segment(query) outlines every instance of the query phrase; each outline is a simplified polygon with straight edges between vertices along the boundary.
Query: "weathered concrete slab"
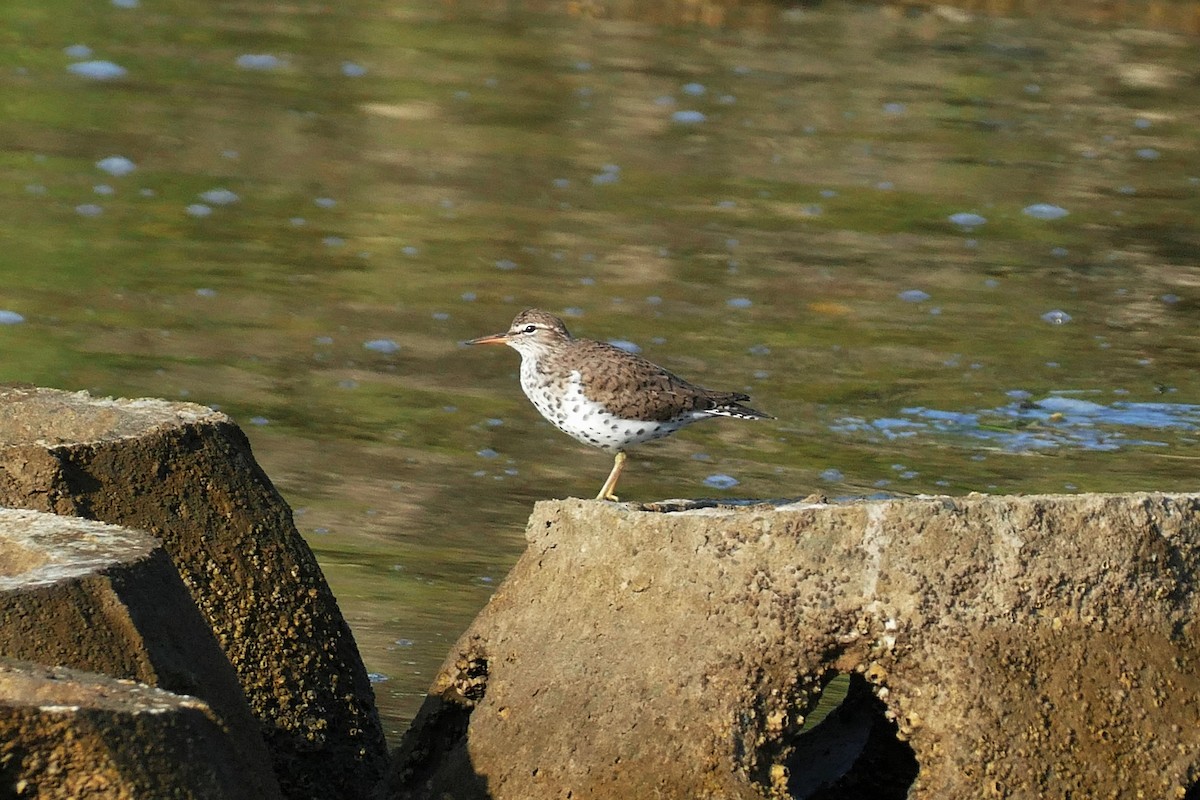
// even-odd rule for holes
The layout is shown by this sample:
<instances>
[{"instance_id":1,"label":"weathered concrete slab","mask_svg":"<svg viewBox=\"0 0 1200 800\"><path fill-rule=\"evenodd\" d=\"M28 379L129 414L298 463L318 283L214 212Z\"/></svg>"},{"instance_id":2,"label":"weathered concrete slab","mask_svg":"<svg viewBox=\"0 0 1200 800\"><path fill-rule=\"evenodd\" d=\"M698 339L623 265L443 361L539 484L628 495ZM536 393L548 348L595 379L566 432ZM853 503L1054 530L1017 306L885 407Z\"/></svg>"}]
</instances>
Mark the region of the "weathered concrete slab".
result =
<instances>
[{"instance_id":1,"label":"weathered concrete slab","mask_svg":"<svg viewBox=\"0 0 1200 800\"><path fill-rule=\"evenodd\" d=\"M0 796L41 800L144 800L151 798L182 800L260 800L262 787L275 783L266 761L250 772L218 718L203 701L166 692L143 684L80 671L0 659Z\"/></svg>"},{"instance_id":2,"label":"weathered concrete slab","mask_svg":"<svg viewBox=\"0 0 1200 800\"><path fill-rule=\"evenodd\" d=\"M73 668L133 680L202 699L212 708L207 713L224 726L233 749L227 769L246 773L247 789L266 799L280 796L258 722L250 711L235 674L159 543L146 533L92 521L31 511L0 508L0 657ZM76 717L73 722L87 728L86 717ZM70 725L59 719L54 729Z\"/></svg>"},{"instance_id":3,"label":"weathered concrete slab","mask_svg":"<svg viewBox=\"0 0 1200 800\"><path fill-rule=\"evenodd\" d=\"M0 505L84 517L147 531L159 538L234 669L250 706L261 724L284 795L293 798L365 797L379 778L387 755L371 688L354 641L310 549L295 530L288 507L254 459L245 436L227 416L200 406L155 400L111 400L45 389L0 387Z\"/></svg>"},{"instance_id":4,"label":"weathered concrete slab","mask_svg":"<svg viewBox=\"0 0 1200 800\"><path fill-rule=\"evenodd\" d=\"M1200 496L1135 495L925 498L832 505L821 503L653 513L627 505L582 501L540 502L528 524L526 553L448 658L396 760L387 796L394 798L492 798L502 800L654 798L905 797L919 798L1184 797L1200 775L1200 594ZM851 674L851 701L808 735L800 732L818 689L838 672Z\"/></svg>"}]
</instances>

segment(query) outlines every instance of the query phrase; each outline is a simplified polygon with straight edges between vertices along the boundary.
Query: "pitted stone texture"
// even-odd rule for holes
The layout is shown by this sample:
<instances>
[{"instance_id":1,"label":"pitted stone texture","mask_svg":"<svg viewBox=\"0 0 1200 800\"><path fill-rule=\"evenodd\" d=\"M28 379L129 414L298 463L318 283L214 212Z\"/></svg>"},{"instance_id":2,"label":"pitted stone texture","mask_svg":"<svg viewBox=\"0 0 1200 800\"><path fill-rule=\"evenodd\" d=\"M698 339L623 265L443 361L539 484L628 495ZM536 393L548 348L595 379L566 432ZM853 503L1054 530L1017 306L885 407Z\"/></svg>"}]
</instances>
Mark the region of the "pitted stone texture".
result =
<instances>
[{"instance_id":1,"label":"pitted stone texture","mask_svg":"<svg viewBox=\"0 0 1200 800\"><path fill-rule=\"evenodd\" d=\"M139 683L86 672L0 659L0 796L44 800L260 800L263 787L275 784L267 762L250 768L239 756L237 743L227 735L219 718L201 700L171 693Z\"/></svg>"},{"instance_id":2,"label":"pitted stone texture","mask_svg":"<svg viewBox=\"0 0 1200 800\"><path fill-rule=\"evenodd\" d=\"M46 389L0 388L0 504L93 519L144 530L159 538L235 671L249 704L260 723L284 794L291 798L365 797L381 775L386 752L370 684L349 630L311 552L293 526L289 508L254 459L245 436L228 417L203 407L155 400L112 400Z\"/></svg>"},{"instance_id":3,"label":"pitted stone texture","mask_svg":"<svg viewBox=\"0 0 1200 800\"><path fill-rule=\"evenodd\" d=\"M232 768L246 773L261 798L280 797L258 721L252 715L233 670L159 543L145 533L93 521L0 507L0 656L85 670L137 681L205 700L235 746ZM82 717L74 723L87 725Z\"/></svg>"},{"instance_id":4,"label":"pitted stone texture","mask_svg":"<svg viewBox=\"0 0 1200 800\"><path fill-rule=\"evenodd\" d=\"M911 798L1182 797L1200 774L1200 595L1200 497L1133 494L1026 497L922 498L834 505L814 503L653 513L625 505L578 501L539 502L529 522L527 551L446 661L396 759L388 789L392 798L486 797L501 800L791 797L806 764L796 760L797 729L819 683L838 670L865 678L919 765Z\"/></svg>"}]
</instances>

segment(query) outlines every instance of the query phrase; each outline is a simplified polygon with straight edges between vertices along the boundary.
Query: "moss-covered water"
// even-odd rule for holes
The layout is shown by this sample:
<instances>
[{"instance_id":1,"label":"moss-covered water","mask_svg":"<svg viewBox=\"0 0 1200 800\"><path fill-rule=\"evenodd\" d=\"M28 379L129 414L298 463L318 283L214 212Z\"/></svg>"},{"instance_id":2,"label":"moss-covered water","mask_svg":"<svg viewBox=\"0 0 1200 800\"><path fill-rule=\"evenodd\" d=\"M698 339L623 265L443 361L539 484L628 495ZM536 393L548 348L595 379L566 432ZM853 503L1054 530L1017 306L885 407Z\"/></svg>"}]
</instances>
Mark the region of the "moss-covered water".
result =
<instances>
[{"instance_id":1,"label":"moss-covered water","mask_svg":"<svg viewBox=\"0 0 1200 800\"><path fill-rule=\"evenodd\" d=\"M0 206L6 219L0 270L0 379L126 396L152 395L217 405L241 422L319 556L361 644L393 735L413 712L441 657L521 551L523 521L538 498L594 495L610 463L548 427L518 391L515 352L465 350L461 340L503 329L518 309L536 305L563 315L576 334L635 342L646 356L708 386L746 390L777 422L710 424L635 451L622 483L623 498L804 496L810 493L1191 490L1195 485L1200 398L1196 351L1200 285L1200 110L1197 40L1176 33L1048 20L992 19L837 5L792 12L746 3L700 20L578 16L533 4L192 5L125 1L109 4L15 2L0 8Z\"/></svg>"}]
</instances>

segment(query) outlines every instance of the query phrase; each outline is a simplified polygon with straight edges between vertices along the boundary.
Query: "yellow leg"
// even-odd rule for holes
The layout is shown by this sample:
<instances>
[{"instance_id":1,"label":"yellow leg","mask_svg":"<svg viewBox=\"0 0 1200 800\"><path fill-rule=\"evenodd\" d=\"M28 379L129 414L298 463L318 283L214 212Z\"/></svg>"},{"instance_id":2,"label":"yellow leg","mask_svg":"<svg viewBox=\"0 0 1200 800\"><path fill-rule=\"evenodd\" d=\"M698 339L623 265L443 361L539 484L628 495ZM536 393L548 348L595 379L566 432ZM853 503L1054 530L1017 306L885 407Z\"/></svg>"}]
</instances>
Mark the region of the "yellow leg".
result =
<instances>
[{"instance_id":1,"label":"yellow leg","mask_svg":"<svg viewBox=\"0 0 1200 800\"><path fill-rule=\"evenodd\" d=\"M618 501L618 497L613 492L624 466L627 457L624 451L618 451L615 456L613 468L599 493L596 498L598 500L605 500Z\"/></svg>"}]
</instances>

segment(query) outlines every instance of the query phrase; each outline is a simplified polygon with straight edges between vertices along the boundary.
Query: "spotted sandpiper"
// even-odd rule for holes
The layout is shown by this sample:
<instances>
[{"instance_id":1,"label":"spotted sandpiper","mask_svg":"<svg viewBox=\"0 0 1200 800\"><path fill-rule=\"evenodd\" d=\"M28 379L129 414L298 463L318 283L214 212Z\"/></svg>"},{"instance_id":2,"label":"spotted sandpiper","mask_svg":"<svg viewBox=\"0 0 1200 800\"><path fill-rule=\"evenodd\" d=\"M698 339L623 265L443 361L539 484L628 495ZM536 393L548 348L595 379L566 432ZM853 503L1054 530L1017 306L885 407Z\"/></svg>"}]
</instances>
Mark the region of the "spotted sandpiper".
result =
<instances>
[{"instance_id":1,"label":"spotted sandpiper","mask_svg":"<svg viewBox=\"0 0 1200 800\"><path fill-rule=\"evenodd\" d=\"M624 467L627 447L667 436L699 420L723 416L744 419L772 418L740 403L750 399L743 393L715 391L698 387L641 357L604 342L572 337L561 319L538 309L527 309L516 316L507 332L473 339L466 344L507 344L521 354L520 380L522 388L539 412L559 429L584 443L615 454L614 465L596 500L618 500L613 490Z\"/></svg>"}]
</instances>

